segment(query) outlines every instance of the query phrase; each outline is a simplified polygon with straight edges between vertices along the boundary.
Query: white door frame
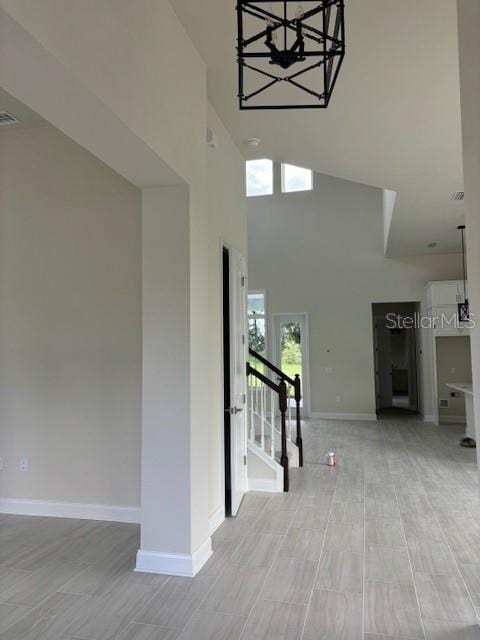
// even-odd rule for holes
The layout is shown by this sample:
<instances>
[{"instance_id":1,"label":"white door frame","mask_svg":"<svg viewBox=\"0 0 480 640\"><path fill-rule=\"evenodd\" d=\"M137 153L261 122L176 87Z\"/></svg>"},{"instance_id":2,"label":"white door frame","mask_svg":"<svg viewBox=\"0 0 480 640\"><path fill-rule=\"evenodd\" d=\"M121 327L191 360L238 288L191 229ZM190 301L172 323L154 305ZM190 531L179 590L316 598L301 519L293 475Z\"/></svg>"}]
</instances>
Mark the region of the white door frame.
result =
<instances>
[{"instance_id":1,"label":"white door frame","mask_svg":"<svg viewBox=\"0 0 480 640\"><path fill-rule=\"evenodd\" d=\"M373 336L374 358L375 393L376 405L376 411L378 411L387 408L392 408L393 404L393 391L391 365L389 372L383 371L383 367L380 366L380 354L383 355L383 351L379 345L379 328L377 323L382 324L382 329L388 330L387 327L387 318L383 315L373 316ZM383 406L381 390L386 386L390 386L388 393L389 401ZM391 349L390 341L389 343L389 349ZM380 371L382 368L382 374Z\"/></svg>"},{"instance_id":2,"label":"white door frame","mask_svg":"<svg viewBox=\"0 0 480 640\"><path fill-rule=\"evenodd\" d=\"M230 438L231 446L230 469L231 493L231 515L236 515L244 494L247 489L247 416L246 393L246 368L248 344L247 335L247 294L246 265L245 258L235 248L220 240L220 300L223 300L223 249L227 250L229 255L230 295L230 378L231 384L230 397L231 407L225 407L222 399L221 406L222 460L223 472L222 476L223 494L225 494L225 454L224 411L236 406L242 409L240 413L231 416L231 434ZM235 311L234 304L235 286L240 285L243 291L243 329L237 337L240 341L243 355L241 366L243 373L243 392L235 389L235 324L234 317ZM235 277L232 258L235 254L243 263L242 268L243 285L235 282ZM238 442L233 431L235 426L243 429L243 452L236 451L236 446ZM221 384L225 384L224 367L223 338L221 344ZM223 303L220 307L221 327L223 327ZM238 487L237 478L240 482Z\"/></svg>"},{"instance_id":3,"label":"white door frame","mask_svg":"<svg viewBox=\"0 0 480 640\"><path fill-rule=\"evenodd\" d=\"M272 331L271 350L273 363L280 366L280 356L278 346L277 322L280 318L289 320L293 322L300 320L303 326L302 355L302 381L301 379L303 400L302 417L308 418L311 413L310 380L310 359L309 354L310 350L309 339L309 316L307 312L290 312L286 313L273 313L271 317L271 327Z\"/></svg>"},{"instance_id":4,"label":"white door frame","mask_svg":"<svg viewBox=\"0 0 480 640\"><path fill-rule=\"evenodd\" d=\"M417 328L413 327L407 330L407 343L408 369L409 410L418 412L420 404L419 393L419 377L418 344Z\"/></svg>"}]
</instances>

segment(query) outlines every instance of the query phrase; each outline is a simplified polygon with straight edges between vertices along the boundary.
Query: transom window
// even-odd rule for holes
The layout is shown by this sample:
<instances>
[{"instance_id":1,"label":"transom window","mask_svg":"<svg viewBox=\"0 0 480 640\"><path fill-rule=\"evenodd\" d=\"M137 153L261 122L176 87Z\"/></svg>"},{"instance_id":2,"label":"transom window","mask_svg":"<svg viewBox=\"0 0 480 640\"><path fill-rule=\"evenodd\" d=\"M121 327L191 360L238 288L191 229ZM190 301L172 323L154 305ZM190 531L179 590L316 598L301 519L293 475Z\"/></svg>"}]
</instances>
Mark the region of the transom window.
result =
<instances>
[{"instance_id":1,"label":"transom window","mask_svg":"<svg viewBox=\"0 0 480 640\"><path fill-rule=\"evenodd\" d=\"M282 192L287 193L292 192L313 190L313 175L312 170L288 164L282 164Z\"/></svg>"},{"instance_id":2,"label":"transom window","mask_svg":"<svg viewBox=\"0 0 480 640\"><path fill-rule=\"evenodd\" d=\"M247 197L257 196L272 195L273 193L273 162L269 159L260 159L256 160L251 160L246 162L246 193Z\"/></svg>"}]
</instances>

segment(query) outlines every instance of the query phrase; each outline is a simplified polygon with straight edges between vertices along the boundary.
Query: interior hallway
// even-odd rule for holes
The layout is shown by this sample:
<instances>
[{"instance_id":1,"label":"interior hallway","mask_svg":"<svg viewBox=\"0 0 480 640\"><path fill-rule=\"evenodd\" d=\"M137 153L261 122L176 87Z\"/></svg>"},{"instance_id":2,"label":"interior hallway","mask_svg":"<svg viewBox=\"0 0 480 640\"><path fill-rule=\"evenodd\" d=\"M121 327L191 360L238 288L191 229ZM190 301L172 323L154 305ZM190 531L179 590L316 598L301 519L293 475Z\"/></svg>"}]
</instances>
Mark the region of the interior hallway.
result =
<instances>
[{"instance_id":1,"label":"interior hallway","mask_svg":"<svg viewBox=\"0 0 480 640\"><path fill-rule=\"evenodd\" d=\"M452 426L437 428L412 419L390 419L377 422L314 421L305 425L305 468L291 470L291 492L283 495L247 494L238 517L225 522L214 535L215 555L194 580L133 573L135 553L138 548L138 528L134 525L0 515L0 640L238 640L335 640L372 640L412 638L460 640L477 638L475 606L480 607L480 527L475 452L457 446L464 428ZM333 469L323 465L323 455L330 450L336 451L340 465Z\"/></svg>"}]
</instances>

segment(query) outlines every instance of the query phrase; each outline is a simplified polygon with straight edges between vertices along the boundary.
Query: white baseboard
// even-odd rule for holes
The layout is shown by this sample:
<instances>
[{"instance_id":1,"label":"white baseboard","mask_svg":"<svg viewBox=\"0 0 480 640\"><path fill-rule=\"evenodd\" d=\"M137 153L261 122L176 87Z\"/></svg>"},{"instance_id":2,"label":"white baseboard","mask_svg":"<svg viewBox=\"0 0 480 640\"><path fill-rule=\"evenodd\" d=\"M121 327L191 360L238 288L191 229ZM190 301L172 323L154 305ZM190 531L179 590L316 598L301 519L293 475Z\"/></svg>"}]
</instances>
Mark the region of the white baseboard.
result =
<instances>
[{"instance_id":1,"label":"white baseboard","mask_svg":"<svg viewBox=\"0 0 480 640\"><path fill-rule=\"evenodd\" d=\"M212 554L211 538L209 537L198 550L191 554L179 554L145 551L140 549L137 553L136 572L161 574L177 576L194 577L208 560Z\"/></svg>"},{"instance_id":2,"label":"white baseboard","mask_svg":"<svg viewBox=\"0 0 480 640\"><path fill-rule=\"evenodd\" d=\"M221 505L209 518L209 535L213 535L213 534L224 521L225 519L225 507Z\"/></svg>"},{"instance_id":3,"label":"white baseboard","mask_svg":"<svg viewBox=\"0 0 480 640\"><path fill-rule=\"evenodd\" d=\"M276 479L249 478L248 479L248 491L269 492L276 493L283 492L283 478L282 481L282 485L281 487Z\"/></svg>"},{"instance_id":4,"label":"white baseboard","mask_svg":"<svg viewBox=\"0 0 480 640\"><path fill-rule=\"evenodd\" d=\"M63 518L96 520L140 524L141 514L140 507L133 507L109 505L76 503L21 499L0 498L0 513L4 514ZM209 530L210 536L225 521L225 507L219 507L209 518Z\"/></svg>"},{"instance_id":5,"label":"white baseboard","mask_svg":"<svg viewBox=\"0 0 480 640\"><path fill-rule=\"evenodd\" d=\"M435 425L436 417L436 416L428 414L424 415L423 416L423 421L425 422L434 423Z\"/></svg>"},{"instance_id":6,"label":"white baseboard","mask_svg":"<svg viewBox=\"0 0 480 640\"><path fill-rule=\"evenodd\" d=\"M127 523L140 523L140 508L132 506L124 506L62 502L22 499L0 498L0 513L19 515L97 520Z\"/></svg>"},{"instance_id":7,"label":"white baseboard","mask_svg":"<svg viewBox=\"0 0 480 640\"><path fill-rule=\"evenodd\" d=\"M377 421L377 414L357 413L325 413L321 412L319 413L311 413L309 418L313 420L318 419L344 420L347 421Z\"/></svg>"},{"instance_id":8,"label":"white baseboard","mask_svg":"<svg viewBox=\"0 0 480 640\"><path fill-rule=\"evenodd\" d=\"M465 425L466 423L466 417L464 416L457 416L452 415L448 416L439 416L440 425L441 424L458 424Z\"/></svg>"}]
</instances>

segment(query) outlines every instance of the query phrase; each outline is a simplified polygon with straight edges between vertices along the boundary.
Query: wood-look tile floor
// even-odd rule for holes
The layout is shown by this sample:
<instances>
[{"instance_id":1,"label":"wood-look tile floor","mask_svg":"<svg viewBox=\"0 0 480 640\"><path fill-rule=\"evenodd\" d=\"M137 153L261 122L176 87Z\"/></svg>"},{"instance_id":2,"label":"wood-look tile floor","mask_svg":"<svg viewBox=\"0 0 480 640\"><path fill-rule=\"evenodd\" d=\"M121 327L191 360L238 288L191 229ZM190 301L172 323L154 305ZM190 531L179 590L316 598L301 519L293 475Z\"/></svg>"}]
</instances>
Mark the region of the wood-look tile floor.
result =
<instances>
[{"instance_id":1,"label":"wood-look tile floor","mask_svg":"<svg viewBox=\"0 0 480 640\"><path fill-rule=\"evenodd\" d=\"M291 471L291 492L280 495L247 493L237 518L226 521L213 536L214 555L195 579L138 574L132 571L140 533L136 525L0 515L0 640L398 640L403 638L433 640L471 640L480 638L476 620L480 609L480 515L475 452L457 446L463 428L452 426L437 428L412 419L387 419L376 423L323 421L304 424L305 467ZM330 469L323 464L324 454L331 449L337 453L338 466Z\"/></svg>"}]
</instances>

